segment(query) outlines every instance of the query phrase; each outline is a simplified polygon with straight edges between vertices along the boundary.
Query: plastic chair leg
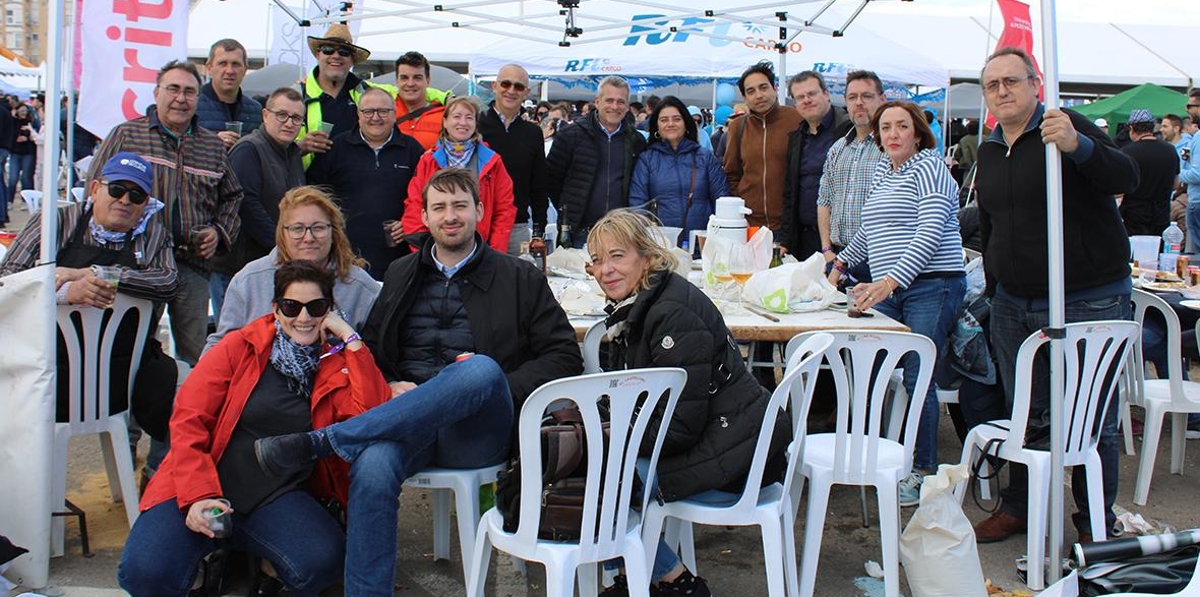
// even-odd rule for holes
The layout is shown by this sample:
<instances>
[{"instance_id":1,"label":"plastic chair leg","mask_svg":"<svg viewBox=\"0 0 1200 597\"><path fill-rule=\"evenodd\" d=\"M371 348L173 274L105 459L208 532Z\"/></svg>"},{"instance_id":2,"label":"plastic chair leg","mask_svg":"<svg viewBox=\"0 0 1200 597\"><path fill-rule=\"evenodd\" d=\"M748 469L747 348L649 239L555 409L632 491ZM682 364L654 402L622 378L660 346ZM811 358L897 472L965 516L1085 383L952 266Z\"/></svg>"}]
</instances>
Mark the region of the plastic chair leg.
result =
<instances>
[{"instance_id":1,"label":"plastic chair leg","mask_svg":"<svg viewBox=\"0 0 1200 597\"><path fill-rule=\"evenodd\" d=\"M586 563L579 566L576 571L576 575L579 588L579 593L580 597L596 597L598 594L598 566L594 563Z\"/></svg>"},{"instance_id":2,"label":"plastic chair leg","mask_svg":"<svg viewBox=\"0 0 1200 597\"><path fill-rule=\"evenodd\" d=\"M768 597L787 597L786 590L786 581L784 562L784 537L778 521L763 521L761 527L762 541L767 579Z\"/></svg>"},{"instance_id":3,"label":"plastic chair leg","mask_svg":"<svg viewBox=\"0 0 1200 597\"><path fill-rule=\"evenodd\" d=\"M546 577L546 597L573 597L575 591L576 567L560 561L546 561L545 565ZM627 571L629 564L634 558L627 558ZM632 595L634 585L631 580L630 585ZM648 580L646 586L648 587Z\"/></svg>"},{"instance_id":4,"label":"plastic chair leg","mask_svg":"<svg viewBox=\"0 0 1200 597\"><path fill-rule=\"evenodd\" d=\"M679 525L679 543L681 555L681 559L691 572L696 573L698 569L695 555L694 536L693 526L691 521L680 521Z\"/></svg>"},{"instance_id":5,"label":"plastic chair leg","mask_svg":"<svg viewBox=\"0 0 1200 597\"><path fill-rule=\"evenodd\" d=\"M117 463L112 440L112 434L111 433L100 433L98 438L100 445L107 478L111 496L114 503L121 503L124 497L121 487L121 481L120 476L117 470Z\"/></svg>"},{"instance_id":6,"label":"plastic chair leg","mask_svg":"<svg viewBox=\"0 0 1200 597\"><path fill-rule=\"evenodd\" d=\"M1147 504L1148 494L1155 464L1157 449L1163 424L1164 413L1156 403L1147 404L1144 421L1142 453L1135 483L1133 502L1138 505L1143 506Z\"/></svg>"},{"instance_id":7,"label":"plastic chair leg","mask_svg":"<svg viewBox=\"0 0 1200 597\"><path fill-rule=\"evenodd\" d=\"M433 500L432 504L434 528L434 560L448 560L450 548L449 534L450 524L450 489L436 487L433 491Z\"/></svg>"},{"instance_id":8,"label":"plastic chair leg","mask_svg":"<svg viewBox=\"0 0 1200 597\"><path fill-rule=\"evenodd\" d=\"M900 593L899 580L899 565L900 507L898 501L898 485L884 484L877 487L879 507L882 564L884 572L885 592L886 597L899 597Z\"/></svg>"},{"instance_id":9,"label":"plastic chair leg","mask_svg":"<svg viewBox=\"0 0 1200 597\"><path fill-rule=\"evenodd\" d=\"M1105 504L1103 490L1102 466L1098 454L1093 452L1089 456L1085 466L1085 474L1087 486L1089 521L1093 541L1106 541L1108 537L1108 530L1105 523Z\"/></svg>"},{"instance_id":10,"label":"plastic chair leg","mask_svg":"<svg viewBox=\"0 0 1200 597\"><path fill-rule=\"evenodd\" d=\"M819 561L820 549L830 490L830 484L824 479L810 479L805 531L805 537L801 567L799 575L800 581L799 597L810 597L814 594L815 586L815 578Z\"/></svg>"},{"instance_id":11,"label":"plastic chair leg","mask_svg":"<svg viewBox=\"0 0 1200 597\"><path fill-rule=\"evenodd\" d=\"M111 490L115 494L119 493L124 497L123 502L129 524L131 529L139 515L139 497L136 478L133 468L133 460L128 441L128 429L122 416L114 416L109 419L110 431L106 434L101 434L107 436L109 448L108 452L112 454L115 462L118 489ZM109 473L110 483L113 475Z\"/></svg>"},{"instance_id":12,"label":"plastic chair leg","mask_svg":"<svg viewBox=\"0 0 1200 597\"><path fill-rule=\"evenodd\" d=\"M466 591L467 597L484 597L484 591L490 560L492 548L486 525L480 524L478 530L472 552L471 564L469 568L470 572L466 582Z\"/></svg>"},{"instance_id":13,"label":"plastic chair leg","mask_svg":"<svg viewBox=\"0 0 1200 597\"><path fill-rule=\"evenodd\" d=\"M454 490L456 503L457 525L464 580L469 578L470 568L470 556L473 550L476 528L479 523L480 517L479 490L478 478L465 479L466 483L460 483Z\"/></svg>"},{"instance_id":14,"label":"plastic chair leg","mask_svg":"<svg viewBox=\"0 0 1200 597\"><path fill-rule=\"evenodd\" d=\"M625 551L630 556L625 558L625 571L631 596L644 597L649 597L649 588L651 581L650 574L651 568L646 566L645 562L649 560L648 556L654 552L646 548L643 541L638 539L627 541ZM564 597L571 597L569 591ZM595 578L594 572L591 577Z\"/></svg>"},{"instance_id":15,"label":"plastic chair leg","mask_svg":"<svg viewBox=\"0 0 1200 597\"><path fill-rule=\"evenodd\" d=\"M1120 416L1122 432L1123 436L1125 453L1131 456L1136 455L1133 435L1131 409L1129 404L1126 400L1122 398L1120 404Z\"/></svg>"},{"instance_id":16,"label":"plastic chair leg","mask_svg":"<svg viewBox=\"0 0 1200 597\"><path fill-rule=\"evenodd\" d=\"M1186 437L1187 417L1187 413L1172 413L1172 438L1171 461L1171 473L1182 475L1183 471L1184 454L1186 446Z\"/></svg>"},{"instance_id":17,"label":"plastic chair leg","mask_svg":"<svg viewBox=\"0 0 1200 597\"><path fill-rule=\"evenodd\" d=\"M799 594L800 589L795 534L794 530L795 522L793 514L785 509L781 514L781 519L779 523L783 532L784 562L785 573L787 574L787 591L789 596L794 597Z\"/></svg>"},{"instance_id":18,"label":"plastic chair leg","mask_svg":"<svg viewBox=\"0 0 1200 597\"><path fill-rule=\"evenodd\" d=\"M60 512L65 510L65 498L67 459L69 439L69 431L56 429L54 437L54 449L51 498L53 511ZM52 558L64 555L65 551L65 522L62 517L51 517L51 539L50 554Z\"/></svg>"}]
</instances>

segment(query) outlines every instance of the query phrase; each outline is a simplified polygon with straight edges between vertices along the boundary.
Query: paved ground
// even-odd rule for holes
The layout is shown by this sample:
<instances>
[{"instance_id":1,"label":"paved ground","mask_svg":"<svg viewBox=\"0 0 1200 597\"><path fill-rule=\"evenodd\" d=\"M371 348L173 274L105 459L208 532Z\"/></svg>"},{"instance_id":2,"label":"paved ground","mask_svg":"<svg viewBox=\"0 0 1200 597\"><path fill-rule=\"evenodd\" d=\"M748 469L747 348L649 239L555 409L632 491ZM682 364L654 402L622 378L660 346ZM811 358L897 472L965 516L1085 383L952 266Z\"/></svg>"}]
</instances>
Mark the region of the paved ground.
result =
<instances>
[{"instance_id":1,"label":"paved ground","mask_svg":"<svg viewBox=\"0 0 1200 597\"><path fill-rule=\"evenodd\" d=\"M43 593L71 597L104 597L124 595L116 586L115 573L127 529L122 507L111 503L95 438L76 438L71 444L68 497L87 511L93 558L82 558L75 522L68 522L66 555L51 561L50 585ZM872 513L872 527L863 528L859 510L859 494L857 488L835 488L826 522L817 585L817 595L832 597L883 596L882 583L865 577L864 562L880 559L877 516ZM452 546L452 560L434 562L431 553L430 494L420 490L407 490L402 498L398 537L402 549L397 564L397 594L406 597L440 597L464 594L456 540ZM756 527L733 529L697 527L696 547L701 576L707 578L716 595L723 597L766 595L766 587L760 539ZM1200 511L1192 502L1198 490L1196 457L1186 462L1183 476L1169 475L1169 434L1164 432L1148 507L1136 509L1131 502L1133 481L1137 470L1137 457L1123 456L1118 505L1140 513L1155 525L1182 529L1200 526ZM544 575L538 566L531 566L527 577L522 577L505 557L493 557L487 595L517 597L545 595ZM1016 576L1013 561L1024 552L1024 536L1001 543L978 546L985 575L1001 588L1018 591L1025 589ZM947 417L943 417L940 456L943 462L957 461L961 446L955 438ZM968 501L963 509L972 520L983 519L987 514ZM17 211L8 230L17 231L27 218L27 212ZM245 586L236 586L228 594L245 594ZM804 522L797 522L796 535L803 538ZM1075 540L1073 529L1066 530L1066 541ZM868 501L873 513L876 506L873 494ZM329 595L340 596L341 590L333 590ZM913 510L903 512L905 522Z\"/></svg>"}]
</instances>

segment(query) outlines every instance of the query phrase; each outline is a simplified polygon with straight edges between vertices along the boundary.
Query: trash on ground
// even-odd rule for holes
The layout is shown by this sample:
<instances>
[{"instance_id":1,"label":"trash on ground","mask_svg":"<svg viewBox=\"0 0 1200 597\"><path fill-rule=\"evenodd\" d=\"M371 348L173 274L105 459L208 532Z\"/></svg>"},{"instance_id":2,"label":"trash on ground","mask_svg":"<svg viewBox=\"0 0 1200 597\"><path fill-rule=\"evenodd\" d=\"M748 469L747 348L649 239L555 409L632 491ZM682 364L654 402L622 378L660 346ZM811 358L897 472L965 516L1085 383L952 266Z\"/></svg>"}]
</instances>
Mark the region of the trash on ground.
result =
<instances>
[{"instance_id":1,"label":"trash on ground","mask_svg":"<svg viewBox=\"0 0 1200 597\"><path fill-rule=\"evenodd\" d=\"M880 564L872 560L866 560L864 567L866 572L871 578L880 579L884 578L884 572Z\"/></svg>"}]
</instances>

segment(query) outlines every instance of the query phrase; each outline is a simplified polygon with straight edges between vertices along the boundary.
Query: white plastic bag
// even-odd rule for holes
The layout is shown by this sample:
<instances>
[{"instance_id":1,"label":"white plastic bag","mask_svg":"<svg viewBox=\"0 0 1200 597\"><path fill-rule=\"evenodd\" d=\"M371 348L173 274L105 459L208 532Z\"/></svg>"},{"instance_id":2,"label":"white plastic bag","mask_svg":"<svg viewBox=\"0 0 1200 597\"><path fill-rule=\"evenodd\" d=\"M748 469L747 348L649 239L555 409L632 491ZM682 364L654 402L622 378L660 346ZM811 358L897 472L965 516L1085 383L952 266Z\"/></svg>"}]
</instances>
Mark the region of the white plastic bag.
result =
<instances>
[{"instance_id":1,"label":"white plastic bag","mask_svg":"<svg viewBox=\"0 0 1200 597\"><path fill-rule=\"evenodd\" d=\"M824 274L824 260L822 255L814 254L802 263L786 263L780 266L756 273L746 282L742 292L742 300L778 313L817 311L828 307L838 295L836 288L830 284Z\"/></svg>"},{"instance_id":2,"label":"white plastic bag","mask_svg":"<svg viewBox=\"0 0 1200 597\"><path fill-rule=\"evenodd\" d=\"M987 597L987 592L972 525L951 492L955 484L969 478L968 465L959 463L954 465L940 464L937 474L926 477L921 488L919 505L900 537L900 561L904 567L912 597Z\"/></svg>"}]
</instances>

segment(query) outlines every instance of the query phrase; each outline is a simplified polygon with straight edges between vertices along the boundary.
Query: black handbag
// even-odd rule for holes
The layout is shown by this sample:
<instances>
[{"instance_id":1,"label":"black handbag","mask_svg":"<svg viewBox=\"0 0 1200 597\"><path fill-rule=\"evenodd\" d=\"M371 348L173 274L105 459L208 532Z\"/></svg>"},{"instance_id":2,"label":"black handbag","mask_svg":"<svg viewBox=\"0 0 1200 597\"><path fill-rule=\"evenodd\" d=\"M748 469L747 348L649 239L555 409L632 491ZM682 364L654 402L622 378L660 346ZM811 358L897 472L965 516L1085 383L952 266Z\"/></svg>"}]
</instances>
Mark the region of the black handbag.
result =
<instances>
[{"instance_id":1,"label":"black handbag","mask_svg":"<svg viewBox=\"0 0 1200 597\"><path fill-rule=\"evenodd\" d=\"M1200 550L1199 545L1188 545L1171 551L1110 562L1101 562L1089 565L1079 572L1079 590L1081 596L1092 596L1131 592L1155 594L1176 594L1188 585L1195 570Z\"/></svg>"}]
</instances>

